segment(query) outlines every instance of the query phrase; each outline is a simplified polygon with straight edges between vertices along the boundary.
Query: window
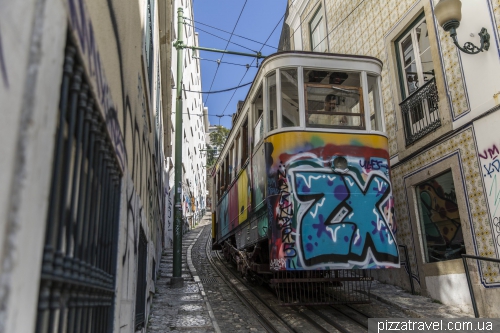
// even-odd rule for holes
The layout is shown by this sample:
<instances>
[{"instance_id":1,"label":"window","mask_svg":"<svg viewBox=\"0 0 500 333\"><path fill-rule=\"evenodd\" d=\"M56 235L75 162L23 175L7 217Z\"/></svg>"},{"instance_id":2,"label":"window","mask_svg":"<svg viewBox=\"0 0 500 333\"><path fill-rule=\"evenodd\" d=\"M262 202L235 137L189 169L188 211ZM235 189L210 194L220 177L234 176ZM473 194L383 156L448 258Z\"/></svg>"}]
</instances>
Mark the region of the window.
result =
<instances>
[{"instance_id":1,"label":"window","mask_svg":"<svg viewBox=\"0 0 500 333\"><path fill-rule=\"evenodd\" d=\"M422 13L408 29L395 41L395 45L399 77L401 94L403 101L400 103L404 126L407 146L425 135L440 126L440 120L438 112L438 97L436 85L434 77L435 72L432 57L429 37L429 33L424 13Z\"/></svg>"},{"instance_id":2,"label":"window","mask_svg":"<svg viewBox=\"0 0 500 333\"><path fill-rule=\"evenodd\" d=\"M79 82L83 85L92 85L80 71L75 71L61 75L60 101L71 100L75 103L60 103L58 118L62 121L58 125L54 124L54 154L59 151L63 152L51 170L51 181L46 218L40 215L38 223L45 224L44 253L39 258L40 281L35 282L39 287L37 323L45 323L37 327L37 332L53 332L72 332L76 330L83 331L84 321L87 328L99 327L113 320L113 306L116 300L115 291L117 242L112 238L118 233L120 218L119 202L109 199L120 197L121 173L113 144L108 135L101 136L88 128L90 124L86 119L94 119L92 126L99 128L106 125L106 121L102 118L97 105L86 102L93 97L93 89L69 89L74 82ZM65 65L84 66L79 52L70 51L77 47L69 37L66 41ZM86 269L78 273L80 279L74 279L72 274L62 274L53 269L60 258L61 263L77 263ZM91 158L89 145L85 144L97 137L102 139L95 140L95 150L102 158ZM146 299L146 292L137 288L136 296L139 301ZM94 211L92 206L107 214L86 214ZM82 287L82 279L87 289L83 292L73 292ZM146 309L138 306L136 310L136 317ZM69 114L78 114L73 123ZM100 170L100 177L95 177L95 170ZM75 318L86 318L77 324ZM96 280L94 272L99 272L100 277ZM105 167L98 161L107 161ZM78 195L78 200L74 200L73 194ZM147 273L139 270L136 274ZM53 255L57 248L58 256ZM74 110L72 105L80 106ZM59 249L57 244L62 244ZM90 170L94 170L93 176Z\"/></svg>"},{"instance_id":3,"label":"window","mask_svg":"<svg viewBox=\"0 0 500 333\"><path fill-rule=\"evenodd\" d=\"M242 166L242 138L241 134L239 135L238 136L236 142L236 163L239 170Z\"/></svg>"},{"instance_id":4,"label":"window","mask_svg":"<svg viewBox=\"0 0 500 333\"><path fill-rule=\"evenodd\" d=\"M326 37L324 24L323 19L322 8L320 7L309 24L311 40L311 50L314 52L323 52L327 51L326 46Z\"/></svg>"},{"instance_id":5,"label":"window","mask_svg":"<svg viewBox=\"0 0 500 333\"><path fill-rule=\"evenodd\" d=\"M243 166L248 157L248 119L246 119L243 124L242 127L242 140L241 138L242 152L241 156L242 158L240 163Z\"/></svg>"},{"instance_id":6,"label":"window","mask_svg":"<svg viewBox=\"0 0 500 333\"><path fill-rule=\"evenodd\" d=\"M304 69L306 120L306 126L314 128L349 128L364 129L364 110L362 100L362 91L361 86L360 73L356 72L336 72L312 70Z\"/></svg>"},{"instance_id":7,"label":"window","mask_svg":"<svg viewBox=\"0 0 500 333\"><path fill-rule=\"evenodd\" d=\"M427 24L423 13L409 29L409 30L396 40L396 46L398 54L398 68L400 76L402 93L403 99L412 94L419 88L434 77L434 67L432 59Z\"/></svg>"},{"instance_id":8,"label":"window","mask_svg":"<svg viewBox=\"0 0 500 333\"><path fill-rule=\"evenodd\" d=\"M278 128L277 119L277 97L276 76L276 72L267 77L268 106L269 114L269 127L268 132Z\"/></svg>"},{"instance_id":9,"label":"window","mask_svg":"<svg viewBox=\"0 0 500 333\"><path fill-rule=\"evenodd\" d=\"M371 130L383 131L382 121L381 116L382 118L381 109L381 101L380 99L378 78L375 76L369 75L367 76L368 88L368 97L370 108L370 118Z\"/></svg>"},{"instance_id":10,"label":"window","mask_svg":"<svg viewBox=\"0 0 500 333\"><path fill-rule=\"evenodd\" d=\"M252 107L254 126L254 147L258 145L262 139L264 134L263 113L263 106L262 89L262 85L258 90L256 95L252 103Z\"/></svg>"},{"instance_id":11,"label":"window","mask_svg":"<svg viewBox=\"0 0 500 333\"><path fill-rule=\"evenodd\" d=\"M300 125L299 109L298 84L297 69L280 69L281 83L281 97L282 119L282 127L291 127Z\"/></svg>"},{"instance_id":12,"label":"window","mask_svg":"<svg viewBox=\"0 0 500 333\"><path fill-rule=\"evenodd\" d=\"M230 161L229 154L227 154L225 160L225 166L224 170L225 174L225 179L224 183L225 187L224 190L227 190L230 183Z\"/></svg>"},{"instance_id":13,"label":"window","mask_svg":"<svg viewBox=\"0 0 500 333\"><path fill-rule=\"evenodd\" d=\"M435 262L461 258L461 255L466 253L462 231L459 212L454 184L451 169L436 177L430 179L416 186L416 195L419 212L419 218L423 236L423 245L426 262L430 263Z\"/></svg>"}]
</instances>

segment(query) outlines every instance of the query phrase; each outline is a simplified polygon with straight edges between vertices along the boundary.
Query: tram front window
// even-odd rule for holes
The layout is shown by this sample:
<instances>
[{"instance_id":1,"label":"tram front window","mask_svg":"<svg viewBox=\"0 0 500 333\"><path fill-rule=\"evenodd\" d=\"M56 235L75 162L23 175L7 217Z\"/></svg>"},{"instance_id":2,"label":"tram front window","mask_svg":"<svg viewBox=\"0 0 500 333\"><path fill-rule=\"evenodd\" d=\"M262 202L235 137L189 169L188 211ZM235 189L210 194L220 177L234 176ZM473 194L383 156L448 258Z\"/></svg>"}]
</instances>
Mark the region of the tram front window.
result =
<instances>
[{"instance_id":1,"label":"tram front window","mask_svg":"<svg viewBox=\"0 0 500 333\"><path fill-rule=\"evenodd\" d=\"M365 129L364 120L362 98L362 91L360 83L360 73L355 73L335 72L311 70L305 69L304 76L306 97L306 123L308 127L317 128L348 128Z\"/></svg>"}]
</instances>

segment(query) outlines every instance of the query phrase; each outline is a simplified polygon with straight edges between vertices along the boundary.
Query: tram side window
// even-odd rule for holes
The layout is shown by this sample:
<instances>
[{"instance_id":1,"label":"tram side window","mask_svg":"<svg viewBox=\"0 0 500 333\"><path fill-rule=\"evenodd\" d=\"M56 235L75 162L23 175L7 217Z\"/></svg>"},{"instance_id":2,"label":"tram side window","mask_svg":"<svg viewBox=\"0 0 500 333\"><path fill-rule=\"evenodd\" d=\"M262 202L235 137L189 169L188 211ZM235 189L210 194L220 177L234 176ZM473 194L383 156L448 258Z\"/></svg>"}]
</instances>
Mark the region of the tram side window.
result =
<instances>
[{"instance_id":1,"label":"tram side window","mask_svg":"<svg viewBox=\"0 0 500 333\"><path fill-rule=\"evenodd\" d=\"M368 96L370 108L370 121L372 130L383 131L382 124L381 103L378 84L377 78L376 76L368 75Z\"/></svg>"},{"instance_id":2,"label":"tram side window","mask_svg":"<svg viewBox=\"0 0 500 333\"><path fill-rule=\"evenodd\" d=\"M236 164L238 167L236 172L237 172L241 169L242 165L242 156L241 158L242 151L241 146L242 148L242 136L241 134L242 133L238 134L236 141Z\"/></svg>"},{"instance_id":3,"label":"tram side window","mask_svg":"<svg viewBox=\"0 0 500 333\"><path fill-rule=\"evenodd\" d=\"M215 202L218 202L218 198L220 197L220 189L219 178L220 180L219 172L217 172L214 177L215 189L214 194L215 192L215 196L216 194Z\"/></svg>"},{"instance_id":4,"label":"tram side window","mask_svg":"<svg viewBox=\"0 0 500 333\"><path fill-rule=\"evenodd\" d=\"M281 89L282 111L282 127L292 127L300 125L299 109L298 88L298 82L297 69L280 69L281 83Z\"/></svg>"},{"instance_id":5,"label":"tram side window","mask_svg":"<svg viewBox=\"0 0 500 333\"><path fill-rule=\"evenodd\" d=\"M224 192L224 164L222 164L219 171L218 180L219 185L218 190L219 194L219 198L221 197L223 192Z\"/></svg>"},{"instance_id":6,"label":"tram side window","mask_svg":"<svg viewBox=\"0 0 500 333\"><path fill-rule=\"evenodd\" d=\"M239 138L236 138L236 142L235 142L232 150L233 160L232 162L233 166L233 176L230 178L234 179L238 173L238 142Z\"/></svg>"},{"instance_id":7,"label":"tram side window","mask_svg":"<svg viewBox=\"0 0 500 333\"><path fill-rule=\"evenodd\" d=\"M230 182L230 171L231 167L229 161L230 161L229 156L229 154L228 153L225 159L225 173L224 177L225 179L224 183L225 186L224 190L227 190L229 186Z\"/></svg>"},{"instance_id":8,"label":"tram side window","mask_svg":"<svg viewBox=\"0 0 500 333\"><path fill-rule=\"evenodd\" d=\"M267 77L268 97L269 122L269 131L271 131L278 128L277 121L277 97L276 76L276 72Z\"/></svg>"},{"instance_id":9,"label":"tram side window","mask_svg":"<svg viewBox=\"0 0 500 333\"><path fill-rule=\"evenodd\" d=\"M248 117L244 122L242 127L242 131L241 148L241 166L245 165L244 164L248 158Z\"/></svg>"},{"instance_id":10,"label":"tram side window","mask_svg":"<svg viewBox=\"0 0 500 333\"><path fill-rule=\"evenodd\" d=\"M235 166L234 163L234 144L230 147L228 157L229 155L229 165L228 163L229 171L229 180L228 184L231 182L234 177Z\"/></svg>"},{"instance_id":11,"label":"tram side window","mask_svg":"<svg viewBox=\"0 0 500 333\"><path fill-rule=\"evenodd\" d=\"M252 103L252 108L254 123L254 148L259 143L263 137L264 133L263 114L263 90L261 85Z\"/></svg>"},{"instance_id":12,"label":"tram side window","mask_svg":"<svg viewBox=\"0 0 500 333\"><path fill-rule=\"evenodd\" d=\"M306 104L306 123L308 127L317 128L347 128L365 129L364 121L360 73L356 72L341 72L312 70L304 69L305 92Z\"/></svg>"}]
</instances>

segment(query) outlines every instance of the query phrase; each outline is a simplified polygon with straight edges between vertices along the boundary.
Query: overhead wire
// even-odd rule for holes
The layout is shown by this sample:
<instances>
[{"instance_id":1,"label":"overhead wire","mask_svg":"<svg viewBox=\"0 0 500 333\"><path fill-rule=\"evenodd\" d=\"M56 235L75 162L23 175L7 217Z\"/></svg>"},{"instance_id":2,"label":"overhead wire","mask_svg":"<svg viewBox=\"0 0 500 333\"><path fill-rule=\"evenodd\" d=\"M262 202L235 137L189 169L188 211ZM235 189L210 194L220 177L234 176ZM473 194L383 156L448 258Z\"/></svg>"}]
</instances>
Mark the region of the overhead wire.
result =
<instances>
[{"instance_id":1,"label":"overhead wire","mask_svg":"<svg viewBox=\"0 0 500 333\"><path fill-rule=\"evenodd\" d=\"M233 30L229 39L230 41L239 21L244 10L246 6L248 0L245 0L245 2L241 10L237 20L234 26ZM220 64L219 64L214 74L214 76L211 84L209 90L210 92L212 89L212 87L218 72L219 67L220 69ZM204 103L206 106L209 97L211 96L208 93ZM229 40L228 42L226 45L225 49L226 51L229 44ZM224 56L224 54L221 57L221 61ZM238 83L241 84L241 83L242 82Z\"/></svg>"},{"instance_id":2,"label":"overhead wire","mask_svg":"<svg viewBox=\"0 0 500 333\"><path fill-rule=\"evenodd\" d=\"M194 91L186 89L183 89L183 91L190 92L206 94L220 93L229 91L233 90L249 85L253 83L254 82L247 82L249 83L245 83L245 84L230 88L216 91L210 91L206 92L198 91Z\"/></svg>"},{"instance_id":3,"label":"overhead wire","mask_svg":"<svg viewBox=\"0 0 500 333\"><path fill-rule=\"evenodd\" d=\"M230 34L230 32L224 30L198 21L190 19L191 18L185 18L195 23L206 26L219 31ZM256 43L276 49L278 49L277 47L273 46L257 41L250 38L235 34L233 34L234 36L242 38ZM199 29L198 27L197 29Z\"/></svg>"},{"instance_id":4,"label":"overhead wire","mask_svg":"<svg viewBox=\"0 0 500 333\"><path fill-rule=\"evenodd\" d=\"M318 43L318 45L326 39L329 35L334 30L348 18L365 0L361 0L351 12L339 23L332 29L328 32L326 36ZM290 37L291 38L292 38L296 31L299 30L301 31L302 25L305 20L316 10L316 8L312 8L304 17L300 22L298 28L294 30ZM286 14L287 13L285 13L278 22L277 24L267 39L263 44L264 45L265 45L272 35L281 21L282 21ZM236 89L223 111L223 115L224 114L233 98L236 92ZM248 72L248 68L242 78L238 84L242 84L241 83ZM289 5L292 6L295 1L295 0ZM264 46L258 51L261 52ZM256 60L254 59L251 64Z\"/></svg>"},{"instance_id":5,"label":"overhead wire","mask_svg":"<svg viewBox=\"0 0 500 333\"><path fill-rule=\"evenodd\" d=\"M316 12L317 9L316 6L313 6L309 12L303 18L299 23L297 29L293 30L292 34L290 36L290 40L292 39L296 31L299 30L301 31L302 25L304 21L308 18L311 13ZM295 0L291 3L290 7L292 6L295 1Z\"/></svg>"},{"instance_id":6,"label":"overhead wire","mask_svg":"<svg viewBox=\"0 0 500 333\"><path fill-rule=\"evenodd\" d=\"M214 62L220 64L227 64L240 66L245 67L256 67L257 69L257 66L250 66L250 64L241 64L228 62L224 62L219 59L216 60L203 58L193 56L194 59L198 59L200 60Z\"/></svg>"},{"instance_id":7,"label":"overhead wire","mask_svg":"<svg viewBox=\"0 0 500 333\"><path fill-rule=\"evenodd\" d=\"M336 29L352 14L365 0L361 0L351 12L341 21L334 27L330 30L322 40L318 42L318 45L320 45L325 39L329 37L330 33L334 31Z\"/></svg>"},{"instance_id":8,"label":"overhead wire","mask_svg":"<svg viewBox=\"0 0 500 333\"><path fill-rule=\"evenodd\" d=\"M200 28L198 27L196 27L197 30L202 31L217 38L221 39L228 42L229 43L234 44L241 47L253 52L257 53L258 52L252 49L242 45L235 42L233 42L222 37L216 35ZM188 25L194 28L195 28L194 25L192 25L188 23L185 24Z\"/></svg>"},{"instance_id":9,"label":"overhead wire","mask_svg":"<svg viewBox=\"0 0 500 333\"><path fill-rule=\"evenodd\" d=\"M264 43L265 44L267 43L274 33L274 32L285 16L285 14L284 14L277 23L272 31ZM226 106L224 109L222 114L225 114L225 112L227 108L232 100L236 92L236 90L235 89L230 99L226 105ZM247 69L243 75L243 76L238 84L239 86L243 80L248 72L248 67ZM257 58L254 58L251 63L250 65L252 65L256 59ZM264 47L264 44L259 51L260 53Z\"/></svg>"}]
</instances>

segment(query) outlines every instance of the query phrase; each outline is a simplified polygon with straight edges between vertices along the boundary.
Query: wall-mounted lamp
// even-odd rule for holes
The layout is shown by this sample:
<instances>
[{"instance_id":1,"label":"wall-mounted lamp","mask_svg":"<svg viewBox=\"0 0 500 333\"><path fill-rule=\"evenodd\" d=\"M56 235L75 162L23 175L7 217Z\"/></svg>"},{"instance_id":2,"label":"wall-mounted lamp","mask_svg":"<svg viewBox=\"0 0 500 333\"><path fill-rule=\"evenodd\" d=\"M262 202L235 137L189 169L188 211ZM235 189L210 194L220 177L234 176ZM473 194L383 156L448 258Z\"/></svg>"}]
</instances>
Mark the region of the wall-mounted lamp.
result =
<instances>
[{"instance_id":1,"label":"wall-mounted lamp","mask_svg":"<svg viewBox=\"0 0 500 333\"><path fill-rule=\"evenodd\" d=\"M439 23L445 31L449 31L455 45L463 52L470 54L476 54L483 51L488 51L490 43L490 36L485 28L482 28L479 33L481 44L480 48L469 42L465 43L462 48L458 43L456 29L459 27L461 18L461 10L462 4L460 0L440 0L434 9L436 17Z\"/></svg>"}]
</instances>

